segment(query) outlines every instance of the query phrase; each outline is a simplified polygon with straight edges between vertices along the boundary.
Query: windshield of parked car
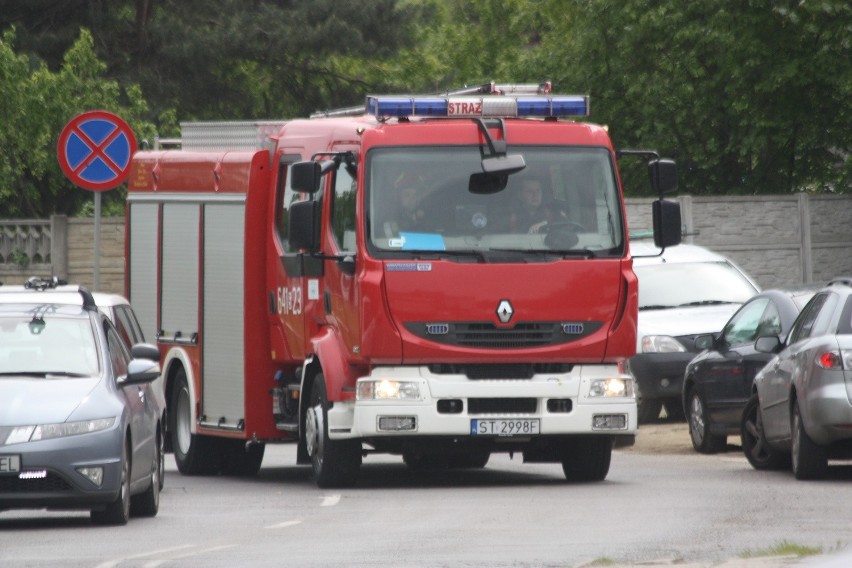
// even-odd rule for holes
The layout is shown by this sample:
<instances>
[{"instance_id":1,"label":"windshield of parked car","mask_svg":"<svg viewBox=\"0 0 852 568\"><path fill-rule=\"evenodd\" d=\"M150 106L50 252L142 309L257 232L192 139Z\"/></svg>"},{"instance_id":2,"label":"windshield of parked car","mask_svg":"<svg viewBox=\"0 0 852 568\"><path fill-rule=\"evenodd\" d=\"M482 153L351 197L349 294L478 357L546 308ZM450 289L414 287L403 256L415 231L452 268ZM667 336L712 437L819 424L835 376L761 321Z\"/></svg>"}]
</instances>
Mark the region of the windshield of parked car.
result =
<instances>
[{"instance_id":1,"label":"windshield of parked car","mask_svg":"<svg viewBox=\"0 0 852 568\"><path fill-rule=\"evenodd\" d=\"M633 266L639 281L639 309L665 308L730 303L743 303L757 293L756 289L746 277L728 262L697 262L693 263L674 263Z\"/></svg>"},{"instance_id":2,"label":"windshield of parked car","mask_svg":"<svg viewBox=\"0 0 852 568\"><path fill-rule=\"evenodd\" d=\"M392 147L371 149L366 162L366 191L369 242L373 253L384 258L414 257L422 256L456 258L468 257L485 263L495 258L524 261L570 257L621 256L624 246L621 204L609 152L605 149L550 146L513 146L508 153L522 155L526 164L524 169L508 176L506 188L490 193L470 192L471 175L483 176L482 151L479 146L430 146L426 147Z\"/></svg>"},{"instance_id":3,"label":"windshield of parked car","mask_svg":"<svg viewBox=\"0 0 852 568\"><path fill-rule=\"evenodd\" d=\"M92 325L89 319L80 317L74 318L52 317L46 314L35 313L25 315L0 317L0 376L23 375L69 377L86 377L99 374L98 354Z\"/></svg>"}]
</instances>

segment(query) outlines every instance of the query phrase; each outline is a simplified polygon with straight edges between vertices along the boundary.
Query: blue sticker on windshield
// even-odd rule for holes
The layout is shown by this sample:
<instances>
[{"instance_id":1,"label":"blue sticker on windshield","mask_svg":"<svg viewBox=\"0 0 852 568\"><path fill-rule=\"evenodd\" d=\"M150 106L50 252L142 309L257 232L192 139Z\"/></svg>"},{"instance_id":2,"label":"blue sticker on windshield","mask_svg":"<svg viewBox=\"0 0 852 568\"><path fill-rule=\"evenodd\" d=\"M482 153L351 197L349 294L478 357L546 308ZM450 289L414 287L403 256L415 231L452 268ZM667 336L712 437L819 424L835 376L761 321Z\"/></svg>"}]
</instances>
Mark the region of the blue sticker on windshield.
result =
<instances>
[{"instance_id":1,"label":"blue sticker on windshield","mask_svg":"<svg viewBox=\"0 0 852 568\"><path fill-rule=\"evenodd\" d=\"M402 250L415 250L440 251L447 250L442 235L433 233L400 232L400 237L403 241L401 246Z\"/></svg>"}]
</instances>

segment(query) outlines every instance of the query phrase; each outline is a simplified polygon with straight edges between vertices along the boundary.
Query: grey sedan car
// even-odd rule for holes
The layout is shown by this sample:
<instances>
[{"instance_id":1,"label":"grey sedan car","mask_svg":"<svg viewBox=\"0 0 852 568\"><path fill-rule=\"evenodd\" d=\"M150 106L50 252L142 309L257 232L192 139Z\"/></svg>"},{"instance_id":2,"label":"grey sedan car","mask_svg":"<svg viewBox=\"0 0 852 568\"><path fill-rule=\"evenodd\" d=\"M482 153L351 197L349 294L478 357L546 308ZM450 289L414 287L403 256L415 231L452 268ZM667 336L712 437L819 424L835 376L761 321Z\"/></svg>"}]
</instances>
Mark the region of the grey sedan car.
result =
<instances>
[{"instance_id":1,"label":"grey sedan car","mask_svg":"<svg viewBox=\"0 0 852 568\"><path fill-rule=\"evenodd\" d=\"M97 308L93 295L81 287L63 285L61 281L35 279L22 286L0 286L0 510L26 508L87 509L96 524L126 524L130 515L151 516L158 514L162 455L163 411L151 384L160 376L158 349L142 342L128 349L112 321Z\"/></svg>"},{"instance_id":2,"label":"grey sedan car","mask_svg":"<svg viewBox=\"0 0 852 568\"><path fill-rule=\"evenodd\" d=\"M777 336L759 337L755 345L758 350L777 353L755 377L753 393L743 412L741 430L743 450L751 465L757 469L787 468L790 463L796 479L817 479L826 475L829 459L852 459L852 277L834 280L814 295L796 319L785 342L781 343Z\"/></svg>"}]
</instances>

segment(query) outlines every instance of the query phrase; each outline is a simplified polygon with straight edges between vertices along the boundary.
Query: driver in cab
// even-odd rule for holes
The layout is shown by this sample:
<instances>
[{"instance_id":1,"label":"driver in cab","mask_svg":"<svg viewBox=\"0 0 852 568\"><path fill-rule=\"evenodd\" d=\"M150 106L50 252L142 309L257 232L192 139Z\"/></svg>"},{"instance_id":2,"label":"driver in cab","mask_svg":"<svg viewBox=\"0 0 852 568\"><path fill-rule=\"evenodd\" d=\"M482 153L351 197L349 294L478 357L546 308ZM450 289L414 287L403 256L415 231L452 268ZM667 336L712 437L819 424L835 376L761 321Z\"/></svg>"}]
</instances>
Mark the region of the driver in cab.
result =
<instances>
[{"instance_id":1,"label":"driver in cab","mask_svg":"<svg viewBox=\"0 0 852 568\"><path fill-rule=\"evenodd\" d=\"M512 232L539 233L549 223L567 220L566 212L554 208L545 203L542 181L538 177L526 176L523 180L519 192L516 206L510 214L509 224Z\"/></svg>"}]
</instances>

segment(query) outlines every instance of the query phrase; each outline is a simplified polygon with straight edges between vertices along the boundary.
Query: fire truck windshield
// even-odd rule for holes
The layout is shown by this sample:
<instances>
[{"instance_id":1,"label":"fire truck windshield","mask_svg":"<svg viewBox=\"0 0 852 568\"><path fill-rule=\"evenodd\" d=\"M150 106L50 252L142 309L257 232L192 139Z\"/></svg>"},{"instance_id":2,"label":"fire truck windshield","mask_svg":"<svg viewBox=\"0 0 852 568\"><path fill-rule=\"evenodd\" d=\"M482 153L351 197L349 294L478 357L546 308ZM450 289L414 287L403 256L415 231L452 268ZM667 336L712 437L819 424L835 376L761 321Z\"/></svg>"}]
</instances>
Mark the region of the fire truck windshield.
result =
<instances>
[{"instance_id":1,"label":"fire truck windshield","mask_svg":"<svg viewBox=\"0 0 852 568\"><path fill-rule=\"evenodd\" d=\"M488 251L528 253L554 252L580 256L617 256L622 254L624 245L621 205L609 152L601 148L550 146L511 146L509 152L523 155L526 165L524 170L510 176L506 189L492 194L470 193L469 188L471 174L481 174L482 155L479 146L377 147L368 153L366 167L367 230L371 252L380 257L415 256L424 252L456 258L468 251L474 257L488 259Z\"/></svg>"}]
</instances>

